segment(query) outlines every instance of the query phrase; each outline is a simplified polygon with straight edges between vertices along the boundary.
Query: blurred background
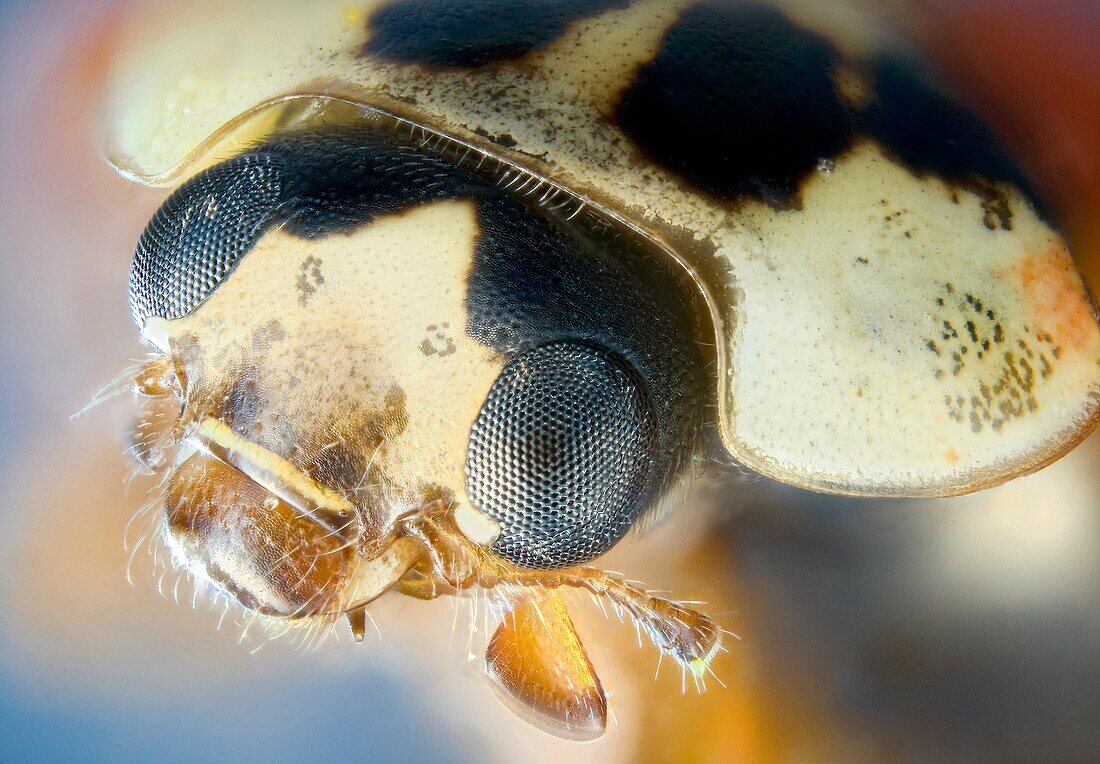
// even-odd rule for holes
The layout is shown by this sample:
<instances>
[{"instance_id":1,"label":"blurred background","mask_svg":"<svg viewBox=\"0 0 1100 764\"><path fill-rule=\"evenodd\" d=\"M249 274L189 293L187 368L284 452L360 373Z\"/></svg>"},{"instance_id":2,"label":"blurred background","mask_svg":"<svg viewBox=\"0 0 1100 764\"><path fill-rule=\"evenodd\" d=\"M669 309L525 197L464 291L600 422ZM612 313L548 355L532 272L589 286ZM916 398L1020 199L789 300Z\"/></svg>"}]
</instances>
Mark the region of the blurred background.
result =
<instances>
[{"instance_id":1,"label":"blurred background","mask_svg":"<svg viewBox=\"0 0 1100 764\"><path fill-rule=\"evenodd\" d=\"M97 109L120 2L0 1L0 440L0 761L364 760L370 761L999 762L1100 762L1100 440L1095 436L1065 459L1038 474L971 497L938 501L862 501L814 495L755 478L712 478L669 523L614 550L607 566L697 600L739 637L714 667L725 685L681 695L679 673L666 664L658 676L656 651L634 646L634 632L579 601L575 618L609 694L614 719L604 740L589 745L564 744L529 727L498 705L467 655L468 618L449 604L387 601L372 609L381 633L356 646L342 630L316 650L242 631L231 613L217 630L219 610L192 606L189 587L174 602L171 576L159 594L152 561L139 554L127 584L123 528L146 497L147 484L124 485L129 466L123 457L126 400L70 421L99 387L142 353L126 309L126 279L132 246L162 195L121 181L103 162L97 149ZM1094 290L1100 285L1100 8L1090 0L918 0L896 3L912 34L1016 154L1062 218ZM480 656L486 636L474 632L472 652Z\"/></svg>"}]
</instances>

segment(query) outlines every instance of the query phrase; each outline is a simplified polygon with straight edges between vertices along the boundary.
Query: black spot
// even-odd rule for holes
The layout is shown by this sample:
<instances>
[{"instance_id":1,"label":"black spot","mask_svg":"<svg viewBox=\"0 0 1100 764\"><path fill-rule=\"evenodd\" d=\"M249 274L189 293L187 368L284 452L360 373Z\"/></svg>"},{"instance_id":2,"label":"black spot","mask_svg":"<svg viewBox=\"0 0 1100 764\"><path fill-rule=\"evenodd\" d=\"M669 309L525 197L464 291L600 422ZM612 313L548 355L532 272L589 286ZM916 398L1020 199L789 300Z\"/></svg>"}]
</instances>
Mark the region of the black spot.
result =
<instances>
[{"instance_id":1,"label":"black spot","mask_svg":"<svg viewBox=\"0 0 1100 764\"><path fill-rule=\"evenodd\" d=\"M478 67L494 62L515 60L555 39L573 22L609 9L627 6L628 0L446 0L398 0L376 11L368 23L370 38L362 50L362 54L403 62L448 67Z\"/></svg>"},{"instance_id":2,"label":"black spot","mask_svg":"<svg viewBox=\"0 0 1100 764\"><path fill-rule=\"evenodd\" d=\"M990 186L990 180L1013 184L1034 200L1034 194L1027 180L980 119L955 101L927 68L914 61L899 57L888 57L871 64L875 99L860 116L860 127L918 175L933 175L978 194L986 206L986 227L1010 229L1011 213L1003 196Z\"/></svg>"},{"instance_id":3,"label":"black spot","mask_svg":"<svg viewBox=\"0 0 1100 764\"><path fill-rule=\"evenodd\" d=\"M654 60L642 68L620 101L616 117L623 130L656 162L720 199L752 194L773 205L798 205L795 196L800 180L822 160L836 156L850 144L855 119L836 94L831 74L838 55L828 42L800 28L772 8L710 0L690 8L670 30Z\"/></svg>"}]
</instances>

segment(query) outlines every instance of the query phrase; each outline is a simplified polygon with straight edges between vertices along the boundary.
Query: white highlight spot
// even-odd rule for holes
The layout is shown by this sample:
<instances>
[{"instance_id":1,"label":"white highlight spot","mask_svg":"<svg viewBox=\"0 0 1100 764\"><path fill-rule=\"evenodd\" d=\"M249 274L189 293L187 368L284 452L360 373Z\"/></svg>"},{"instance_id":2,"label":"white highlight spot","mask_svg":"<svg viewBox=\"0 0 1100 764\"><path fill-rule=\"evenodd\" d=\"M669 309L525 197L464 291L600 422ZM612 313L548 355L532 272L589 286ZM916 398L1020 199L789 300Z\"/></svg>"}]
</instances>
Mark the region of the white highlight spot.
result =
<instances>
[{"instance_id":1,"label":"white highlight spot","mask_svg":"<svg viewBox=\"0 0 1100 764\"><path fill-rule=\"evenodd\" d=\"M149 317L144 322L141 331L141 335L144 341L166 354L170 353L169 344L169 324L168 320L158 317Z\"/></svg>"},{"instance_id":2,"label":"white highlight spot","mask_svg":"<svg viewBox=\"0 0 1100 764\"><path fill-rule=\"evenodd\" d=\"M460 504L456 510L454 516L456 524L462 533L477 544L487 546L493 544L499 538L501 530L499 524L487 515L466 504Z\"/></svg>"}]
</instances>

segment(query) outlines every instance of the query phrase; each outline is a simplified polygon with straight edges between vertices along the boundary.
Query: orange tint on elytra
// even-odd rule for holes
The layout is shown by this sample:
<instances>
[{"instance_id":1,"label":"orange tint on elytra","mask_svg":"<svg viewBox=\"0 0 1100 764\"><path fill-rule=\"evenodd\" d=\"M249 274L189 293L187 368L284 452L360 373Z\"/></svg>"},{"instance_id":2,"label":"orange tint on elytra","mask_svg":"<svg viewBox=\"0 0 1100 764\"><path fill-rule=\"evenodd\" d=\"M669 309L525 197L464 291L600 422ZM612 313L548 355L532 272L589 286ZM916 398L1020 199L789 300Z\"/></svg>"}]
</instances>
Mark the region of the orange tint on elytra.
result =
<instances>
[{"instance_id":1,"label":"orange tint on elytra","mask_svg":"<svg viewBox=\"0 0 1100 764\"><path fill-rule=\"evenodd\" d=\"M921 41L965 102L982 116L1036 185L1040 195L1068 234L1076 259L1094 293L1100 288L1100 229L1094 211L1100 207L1100 92L1095 85L1100 78L1100 61L1095 53L1095 39L1100 30L1100 19L1091 0L1064 0L1056 4L1057 12L1038 12L1036 3L1025 0L915 0L913 14Z\"/></svg>"},{"instance_id":2,"label":"orange tint on elytra","mask_svg":"<svg viewBox=\"0 0 1100 764\"><path fill-rule=\"evenodd\" d=\"M1015 269L1035 315L1043 317L1044 325L1052 335L1055 344L1078 350L1089 341L1094 324L1092 307L1081 290L1079 278L1071 256L1063 247L1054 251L1031 254L1022 259Z\"/></svg>"}]
</instances>

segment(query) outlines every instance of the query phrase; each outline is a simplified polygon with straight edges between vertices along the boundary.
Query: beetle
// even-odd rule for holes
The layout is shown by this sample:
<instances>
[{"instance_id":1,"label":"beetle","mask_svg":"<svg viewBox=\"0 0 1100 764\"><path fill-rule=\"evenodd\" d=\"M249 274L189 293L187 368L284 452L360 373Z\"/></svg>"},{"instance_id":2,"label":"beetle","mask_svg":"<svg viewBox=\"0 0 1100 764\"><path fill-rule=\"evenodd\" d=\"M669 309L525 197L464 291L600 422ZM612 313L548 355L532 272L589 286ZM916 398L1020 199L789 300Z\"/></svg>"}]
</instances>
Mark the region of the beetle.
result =
<instances>
[{"instance_id":1,"label":"beetle","mask_svg":"<svg viewBox=\"0 0 1100 764\"><path fill-rule=\"evenodd\" d=\"M107 157L128 178L174 188L137 243L130 280L130 310L153 356L133 374L142 408L134 428L134 454L164 482L157 520L177 563L243 607L275 620L329 621L341 615L361 637L367 604L389 590L419 598L487 591L503 620L486 649L486 670L504 700L542 728L577 740L599 737L606 722L605 693L569 618L560 589L581 588L625 611L662 651L700 680L721 643L721 630L707 615L588 565L634 529L660 520L677 505L701 466L717 457L800 487L855 496L942 496L978 490L1037 469L1074 447L1095 425L1100 397L1100 329L1093 301L1050 214L987 128L955 100L925 61L882 25L847 23L837 7L724 0L559 0L555 2L403 0L349 4L320 0L291 15L276 2L250 3L167 24L148 19L116 68Z\"/></svg>"}]
</instances>

